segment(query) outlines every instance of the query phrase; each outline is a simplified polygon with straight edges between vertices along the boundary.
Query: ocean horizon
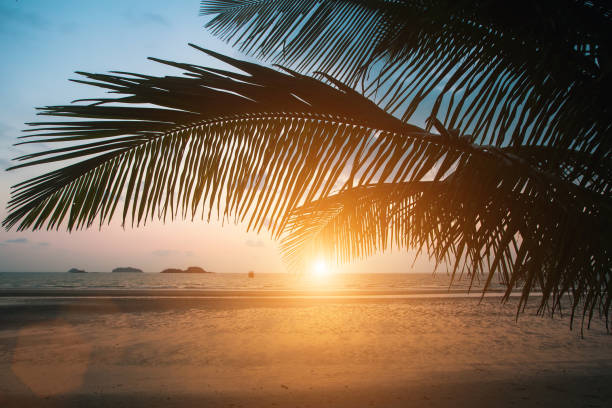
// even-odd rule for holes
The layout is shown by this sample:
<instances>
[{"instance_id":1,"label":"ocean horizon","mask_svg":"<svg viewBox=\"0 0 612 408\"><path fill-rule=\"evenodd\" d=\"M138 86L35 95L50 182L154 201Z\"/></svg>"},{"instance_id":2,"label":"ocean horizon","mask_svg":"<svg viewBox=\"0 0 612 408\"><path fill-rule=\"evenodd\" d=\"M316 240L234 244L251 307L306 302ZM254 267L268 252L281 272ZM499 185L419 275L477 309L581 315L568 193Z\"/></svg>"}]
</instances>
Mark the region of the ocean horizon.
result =
<instances>
[{"instance_id":1,"label":"ocean horizon","mask_svg":"<svg viewBox=\"0 0 612 408\"><path fill-rule=\"evenodd\" d=\"M337 273L322 277L318 277L306 274L280 273L256 273L254 278L249 278L246 273L176 274L148 273L115 273L101 272L79 273L55 272L0 272L0 290L23 289L62 289L85 290L89 289L140 290L170 289L175 290L245 290L268 291L272 290L301 291L312 289L334 291L404 291L411 290L443 292L447 290L466 291L470 288L470 280L467 276L458 277L451 283L451 276L446 273L359 273ZM475 278L471 286L472 291L481 292L484 282ZM504 288L498 279L494 279L489 289L498 291Z\"/></svg>"}]
</instances>

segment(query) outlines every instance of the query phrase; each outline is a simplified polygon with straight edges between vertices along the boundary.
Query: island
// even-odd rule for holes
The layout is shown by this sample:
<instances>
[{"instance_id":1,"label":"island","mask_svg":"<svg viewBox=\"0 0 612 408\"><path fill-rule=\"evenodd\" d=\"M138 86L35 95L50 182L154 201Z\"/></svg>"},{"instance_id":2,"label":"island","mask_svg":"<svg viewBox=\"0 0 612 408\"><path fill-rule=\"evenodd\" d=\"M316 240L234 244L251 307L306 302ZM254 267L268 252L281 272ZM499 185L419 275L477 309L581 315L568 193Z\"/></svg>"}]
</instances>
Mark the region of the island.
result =
<instances>
[{"instance_id":1,"label":"island","mask_svg":"<svg viewBox=\"0 0 612 408\"><path fill-rule=\"evenodd\" d=\"M144 272L140 269L131 267L118 267L114 269L111 271L114 273L140 273Z\"/></svg>"},{"instance_id":2,"label":"island","mask_svg":"<svg viewBox=\"0 0 612 408\"><path fill-rule=\"evenodd\" d=\"M161 273L215 273L213 272L207 271L200 267L195 266L191 266L186 269L187 270L183 270L176 268L171 268L161 271Z\"/></svg>"},{"instance_id":3,"label":"island","mask_svg":"<svg viewBox=\"0 0 612 408\"><path fill-rule=\"evenodd\" d=\"M86 271L81 269L76 268L72 268L68 270L67 273L86 273Z\"/></svg>"},{"instance_id":4,"label":"island","mask_svg":"<svg viewBox=\"0 0 612 408\"><path fill-rule=\"evenodd\" d=\"M170 269L166 269L162 271L160 272L162 273L184 273L184 271L180 269L174 268L168 268Z\"/></svg>"}]
</instances>

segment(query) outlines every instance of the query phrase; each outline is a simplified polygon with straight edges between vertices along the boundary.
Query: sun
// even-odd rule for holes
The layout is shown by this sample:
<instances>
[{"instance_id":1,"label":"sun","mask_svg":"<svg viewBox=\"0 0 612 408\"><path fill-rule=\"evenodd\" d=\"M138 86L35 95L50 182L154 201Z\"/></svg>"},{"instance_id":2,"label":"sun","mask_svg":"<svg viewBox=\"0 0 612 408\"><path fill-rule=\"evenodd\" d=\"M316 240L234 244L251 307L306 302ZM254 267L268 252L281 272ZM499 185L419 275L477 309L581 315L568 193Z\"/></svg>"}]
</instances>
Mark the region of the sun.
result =
<instances>
[{"instance_id":1,"label":"sun","mask_svg":"<svg viewBox=\"0 0 612 408\"><path fill-rule=\"evenodd\" d=\"M318 259L313 262L311 270L312 275L316 277L324 277L329 275L330 274L330 270L326 262L322 259Z\"/></svg>"}]
</instances>

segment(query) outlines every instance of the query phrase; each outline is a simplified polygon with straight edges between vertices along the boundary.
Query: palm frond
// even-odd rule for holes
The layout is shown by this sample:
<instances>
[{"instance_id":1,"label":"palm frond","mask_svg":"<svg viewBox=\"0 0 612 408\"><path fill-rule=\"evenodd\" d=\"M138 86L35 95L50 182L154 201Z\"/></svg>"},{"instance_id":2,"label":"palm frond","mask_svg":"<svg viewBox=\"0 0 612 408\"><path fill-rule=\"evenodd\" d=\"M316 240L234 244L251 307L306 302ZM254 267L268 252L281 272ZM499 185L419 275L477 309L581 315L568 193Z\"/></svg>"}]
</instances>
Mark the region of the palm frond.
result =
<instances>
[{"instance_id":1,"label":"palm frond","mask_svg":"<svg viewBox=\"0 0 612 408\"><path fill-rule=\"evenodd\" d=\"M273 232L281 230L284 214L296 205L327 195L340 180L343 171L353 159L361 164L360 177L367 179L393 174L398 164L398 156L409 145L418 143L433 145L426 151L439 155L447 140L401 122L342 84L330 78L332 85L289 71L285 73L202 50L245 72L240 74L209 68L154 59L159 62L185 69L186 77L156 77L130 73L95 74L81 73L87 79L76 81L110 90L121 97L89 100L90 104L43 107L41 115L67 117L74 120L30 123L35 129L22 143L61 143L67 146L25 155L16 159L22 162L10 169L70 160L77 162L15 185L9 205L10 212L2 225L20 229L59 228L65 219L69 230L91 226L97 218L100 224L110 221L121 201L123 222L141 223L152 217L196 216L199 206L207 219L214 215L242 220L248 217L249 227L259 230L268 223Z\"/></svg>"},{"instance_id":2,"label":"palm frond","mask_svg":"<svg viewBox=\"0 0 612 408\"><path fill-rule=\"evenodd\" d=\"M593 166L599 167L611 157L612 113L608 97L612 84L610 57L612 53L612 10L606 1L554 0L512 2L427 0L423 1L354 1L344 0L326 1L306 0L291 2L275 0L215 0L202 2L201 13L215 15L207 24L211 32L227 40L234 39L242 51L307 72L317 68L355 86L364 80L363 92L390 113L397 112L406 122L425 101L433 103L431 116L440 118L445 126L475 136L478 143L499 146L555 146L559 149L593 153Z\"/></svg>"},{"instance_id":3,"label":"palm frond","mask_svg":"<svg viewBox=\"0 0 612 408\"><path fill-rule=\"evenodd\" d=\"M443 180L384 183L354 187L297 208L291 215L281 245L286 263L296 269L304 268L304 263L321 254L343 263L393 248L423 250L439 264L446 264L453 277L465 274L473 280L478 277L485 280L484 292L496 275L506 287L506 299L519 287L522 291L518 311L525 305L531 293L541 290L540 313L559 311L562 297L569 294L572 298L572 314L581 308L588 321L597 308L607 320L612 300L612 251L608 245L612 240L612 199L580 190L571 191L558 188L558 183L549 183L525 172L517 171L513 164L490 158L470 156Z\"/></svg>"},{"instance_id":4,"label":"palm frond","mask_svg":"<svg viewBox=\"0 0 612 408\"><path fill-rule=\"evenodd\" d=\"M561 295L571 290L576 299L588 299L587 305L601 304L609 311L611 206L609 155L604 162L596 153L549 146L507 146L481 145L432 119L437 135L401 121L336 79L326 75L327 84L287 69L283 72L201 50L244 72L238 73L162 60L155 60L185 70L186 76L157 77L123 72L107 74L80 73L87 79L77 81L106 89L119 97L88 100L89 104L44 107L40 114L71 119L31 123L34 132L23 137L24 143L59 143L62 147L21 156L15 168L69 161L68 165L15 185L4 227L22 229L59 228L65 223L69 230L110 222L118 208L125 223L138 224L152 218L213 216L248 222L248 229L269 228L276 238L284 234L283 247L290 264L297 265L310 245L327 244L342 261L387 249L387 245L424 248L439 262L453 260L471 265L473 275L500 273L509 288L522 281L525 301L536 283L545 293L544 301L551 299L555 308Z\"/></svg>"}]
</instances>

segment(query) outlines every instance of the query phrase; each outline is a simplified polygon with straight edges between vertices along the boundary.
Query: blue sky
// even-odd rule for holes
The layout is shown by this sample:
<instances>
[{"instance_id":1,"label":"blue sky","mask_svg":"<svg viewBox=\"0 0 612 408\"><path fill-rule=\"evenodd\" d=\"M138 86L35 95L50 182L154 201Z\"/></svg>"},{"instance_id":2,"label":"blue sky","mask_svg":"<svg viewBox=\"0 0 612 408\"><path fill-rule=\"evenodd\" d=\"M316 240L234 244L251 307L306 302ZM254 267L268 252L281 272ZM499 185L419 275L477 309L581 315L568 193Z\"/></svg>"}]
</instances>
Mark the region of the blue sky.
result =
<instances>
[{"instance_id":1,"label":"blue sky","mask_svg":"<svg viewBox=\"0 0 612 408\"><path fill-rule=\"evenodd\" d=\"M12 146L25 123L36 120L34 107L66 103L75 99L99 96L101 91L67 81L76 77L73 71L101 72L119 70L160 75L179 71L145 59L150 56L220 67L216 61L187 46L188 41L234 57L246 58L225 44L209 35L203 27L207 19L198 15L200 0L166 1L155 0L55 1L3 0L0 4L0 51L3 61L0 65L0 168L10 167L10 159L41 147ZM246 233L244 226L181 222L167 223L155 222L143 228L122 230L117 223L107 228L68 233L63 231L43 231L33 232L0 231L0 271L63 271L75 266L92 271L107 271L119 265L133 265L152 272L166 268L200 265L207 269L222 272L241 272L252 269L263 272L284 272L276 244L265 234ZM419 260L415 269L411 268L413 257L400 252L375 257L343 269L352 272L388 272L431 271L428 263ZM41 172L40 167L3 173L0 177L0 217L4 218L11 185Z\"/></svg>"}]
</instances>

